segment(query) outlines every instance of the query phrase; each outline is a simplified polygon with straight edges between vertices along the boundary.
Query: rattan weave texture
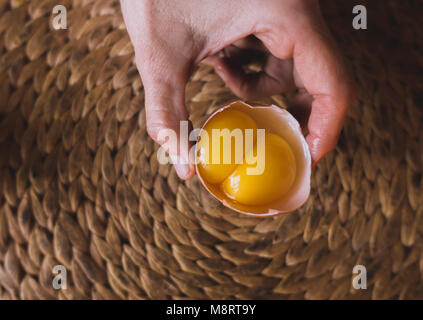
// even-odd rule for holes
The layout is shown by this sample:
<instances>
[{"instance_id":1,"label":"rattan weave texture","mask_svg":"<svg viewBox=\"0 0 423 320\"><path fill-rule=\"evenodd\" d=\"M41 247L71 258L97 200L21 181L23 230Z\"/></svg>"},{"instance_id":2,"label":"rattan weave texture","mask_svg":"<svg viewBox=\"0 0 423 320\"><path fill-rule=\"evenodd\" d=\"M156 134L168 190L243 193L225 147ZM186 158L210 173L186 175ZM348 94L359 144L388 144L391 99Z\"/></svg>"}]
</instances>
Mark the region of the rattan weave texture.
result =
<instances>
[{"instance_id":1,"label":"rattan weave texture","mask_svg":"<svg viewBox=\"0 0 423 320\"><path fill-rule=\"evenodd\" d=\"M134 63L133 52L116 0L60 0L68 9L68 30L54 31L50 26L52 8L58 2L50 0L0 0L0 299L138 299L199 298L223 299L274 298L340 299L423 298L423 170L422 89L423 41L420 21L423 5L420 1L360 1L368 7L369 30L355 31L352 27L352 8L358 1L322 1L325 16L353 70L359 89L359 99L350 109L338 147L317 166L313 174L311 197L305 206L296 212L269 219L248 218L225 209L208 194L196 178L185 183L178 179L173 168L158 164L156 154L158 148L146 134L143 87ZM217 107L235 98L209 66L199 66L187 88L187 106L196 128ZM368 290L352 289L352 268L358 264L366 265L368 273ZM68 289L55 291L52 287L53 266L62 264L68 269ZM275 96L269 100L280 105L283 97Z\"/></svg>"}]
</instances>

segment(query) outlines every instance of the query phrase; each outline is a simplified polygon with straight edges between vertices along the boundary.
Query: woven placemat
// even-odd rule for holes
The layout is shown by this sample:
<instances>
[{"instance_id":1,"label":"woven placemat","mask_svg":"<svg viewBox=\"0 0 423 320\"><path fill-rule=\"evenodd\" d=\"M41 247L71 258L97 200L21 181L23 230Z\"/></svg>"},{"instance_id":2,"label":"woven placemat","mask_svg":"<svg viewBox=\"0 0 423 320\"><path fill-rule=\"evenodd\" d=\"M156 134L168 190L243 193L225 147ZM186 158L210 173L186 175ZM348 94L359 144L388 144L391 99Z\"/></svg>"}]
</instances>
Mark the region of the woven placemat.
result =
<instances>
[{"instance_id":1,"label":"woven placemat","mask_svg":"<svg viewBox=\"0 0 423 320\"><path fill-rule=\"evenodd\" d=\"M422 56L421 1L362 1L368 8L368 31L352 29L352 7L359 1L322 1L325 16L354 72L359 88L359 99L350 109L339 144L314 170L310 200L297 212L269 219L248 218L223 207L210 196L195 178L185 183L178 179L173 168L158 164L156 154L158 147L146 134L143 87L134 63L134 52L123 23L118 0L61 0L68 10L68 30L51 30L53 0L0 0L0 299L172 299L185 298L238 299L261 298L266 299L423 298L423 203ZM187 106L196 127L218 107L235 98L209 66L199 66L187 88ZM351 286L355 264L367 267L367 290L357 290ZM67 270L67 289L55 290L52 286L53 268L62 264ZM281 105L282 97L274 95L268 101Z\"/></svg>"}]
</instances>

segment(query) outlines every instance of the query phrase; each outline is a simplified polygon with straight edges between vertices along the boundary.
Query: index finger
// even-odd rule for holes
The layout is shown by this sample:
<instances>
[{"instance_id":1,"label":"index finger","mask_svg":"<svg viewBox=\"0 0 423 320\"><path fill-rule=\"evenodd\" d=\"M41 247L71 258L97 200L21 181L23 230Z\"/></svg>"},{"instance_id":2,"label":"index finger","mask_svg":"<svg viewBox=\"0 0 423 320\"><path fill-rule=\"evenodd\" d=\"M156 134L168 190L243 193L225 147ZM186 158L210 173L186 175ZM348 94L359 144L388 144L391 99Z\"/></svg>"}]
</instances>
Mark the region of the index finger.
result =
<instances>
[{"instance_id":1,"label":"index finger","mask_svg":"<svg viewBox=\"0 0 423 320\"><path fill-rule=\"evenodd\" d=\"M308 136L306 137L314 163L318 162L321 158L335 147L349 106L354 98L355 87L336 44L320 17L316 19L299 19L283 38L273 34L266 42L266 36L263 40L273 54L279 58L284 59L291 55L294 59L296 82L301 82L304 87L313 98L311 112L308 122ZM278 31L273 29L273 33Z\"/></svg>"}]
</instances>

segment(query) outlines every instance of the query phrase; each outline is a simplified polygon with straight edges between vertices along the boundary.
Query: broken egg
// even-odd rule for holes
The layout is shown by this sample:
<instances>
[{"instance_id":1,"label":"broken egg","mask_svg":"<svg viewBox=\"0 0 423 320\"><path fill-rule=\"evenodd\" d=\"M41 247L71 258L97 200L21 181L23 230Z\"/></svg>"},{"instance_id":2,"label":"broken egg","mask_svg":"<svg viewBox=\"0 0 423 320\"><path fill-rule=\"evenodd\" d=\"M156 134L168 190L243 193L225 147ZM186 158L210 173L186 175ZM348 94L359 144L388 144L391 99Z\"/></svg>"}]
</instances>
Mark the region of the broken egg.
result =
<instances>
[{"instance_id":1,"label":"broken egg","mask_svg":"<svg viewBox=\"0 0 423 320\"><path fill-rule=\"evenodd\" d=\"M260 217L271 216L292 211L300 207L307 199L310 192L311 158L310 152L298 122L289 112L274 105L250 105L241 101L237 101L217 110L203 125L198 138L195 151L196 159L195 164L198 177L207 190L224 205L243 214Z\"/></svg>"}]
</instances>

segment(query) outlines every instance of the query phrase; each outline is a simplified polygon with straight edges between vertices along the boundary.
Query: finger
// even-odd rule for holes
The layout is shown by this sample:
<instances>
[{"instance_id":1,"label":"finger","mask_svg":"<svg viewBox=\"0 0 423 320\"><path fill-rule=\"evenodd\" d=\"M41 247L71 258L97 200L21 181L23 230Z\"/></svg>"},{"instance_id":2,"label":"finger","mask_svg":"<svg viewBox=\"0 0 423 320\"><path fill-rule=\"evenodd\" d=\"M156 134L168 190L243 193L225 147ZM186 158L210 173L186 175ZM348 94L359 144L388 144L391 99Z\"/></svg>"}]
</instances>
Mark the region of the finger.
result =
<instances>
[{"instance_id":1,"label":"finger","mask_svg":"<svg viewBox=\"0 0 423 320\"><path fill-rule=\"evenodd\" d=\"M273 30L274 35L263 37L264 43L273 54L282 59L293 55L295 67L299 77L305 88L313 97L311 112L308 122L308 133L307 140L314 163L318 162L323 156L334 148L337 142L348 108L354 97L354 85L334 42L320 17L317 22L310 18L299 22L287 36L278 38L276 34L279 30Z\"/></svg>"},{"instance_id":2,"label":"finger","mask_svg":"<svg viewBox=\"0 0 423 320\"><path fill-rule=\"evenodd\" d=\"M264 71L252 73L245 73L243 66L246 59L249 59L248 56L253 56L253 54L247 54L243 55L243 50L235 49L232 48L230 57L221 57L217 56L213 60L209 60L219 75L236 95L244 99L250 99L263 97L292 90L293 86L292 77L276 77ZM279 62L277 68L282 69L287 74L292 74L292 62L287 61L285 62Z\"/></svg>"},{"instance_id":3,"label":"finger","mask_svg":"<svg viewBox=\"0 0 423 320\"><path fill-rule=\"evenodd\" d=\"M223 55L219 57L225 57L229 59L232 63L241 66L245 66L252 63L257 63L261 64L265 63L267 55L262 51L258 49L254 48L245 48L239 47L235 44L238 43L239 45L239 40L233 44L227 47L222 50Z\"/></svg>"},{"instance_id":4,"label":"finger","mask_svg":"<svg viewBox=\"0 0 423 320\"><path fill-rule=\"evenodd\" d=\"M243 69L228 58L220 58L215 62L214 67L216 71L234 93L237 96L244 99L249 99L256 98L268 95L278 89L279 84L277 80L272 78L262 71L256 73L246 74Z\"/></svg>"},{"instance_id":5,"label":"finger","mask_svg":"<svg viewBox=\"0 0 423 320\"><path fill-rule=\"evenodd\" d=\"M253 35L249 35L251 36L246 37L234 42L232 45L233 46L243 49L249 49L262 52L268 52L268 51L261 41L256 37Z\"/></svg>"},{"instance_id":6,"label":"finger","mask_svg":"<svg viewBox=\"0 0 423 320\"><path fill-rule=\"evenodd\" d=\"M288 95L288 101L290 102L288 106L288 111L296 118L300 125L305 135L307 131L307 125L310 114L312 102L313 102L313 98L304 88L300 88L297 93L292 96Z\"/></svg>"},{"instance_id":7,"label":"finger","mask_svg":"<svg viewBox=\"0 0 423 320\"><path fill-rule=\"evenodd\" d=\"M188 73L187 68L179 68L174 66L184 66L186 63L177 64L159 60L152 63L137 62L144 86L146 114L147 130L152 139L164 147L166 152L168 152L178 175L182 179L191 179L195 172L189 153L192 144L189 140L187 127L188 114L185 107L184 100L185 87L188 77ZM176 140L171 138L176 136Z\"/></svg>"},{"instance_id":8,"label":"finger","mask_svg":"<svg viewBox=\"0 0 423 320\"><path fill-rule=\"evenodd\" d=\"M226 58L231 61L231 64L235 65L240 68L249 64L253 62L264 63L265 55L261 51L254 49L246 49L236 46L236 43L241 43L238 41L233 44L227 47L220 51L216 54L209 56L202 61L203 62L212 66L213 66L218 62L219 58Z\"/></svg>"}]
</instances>

